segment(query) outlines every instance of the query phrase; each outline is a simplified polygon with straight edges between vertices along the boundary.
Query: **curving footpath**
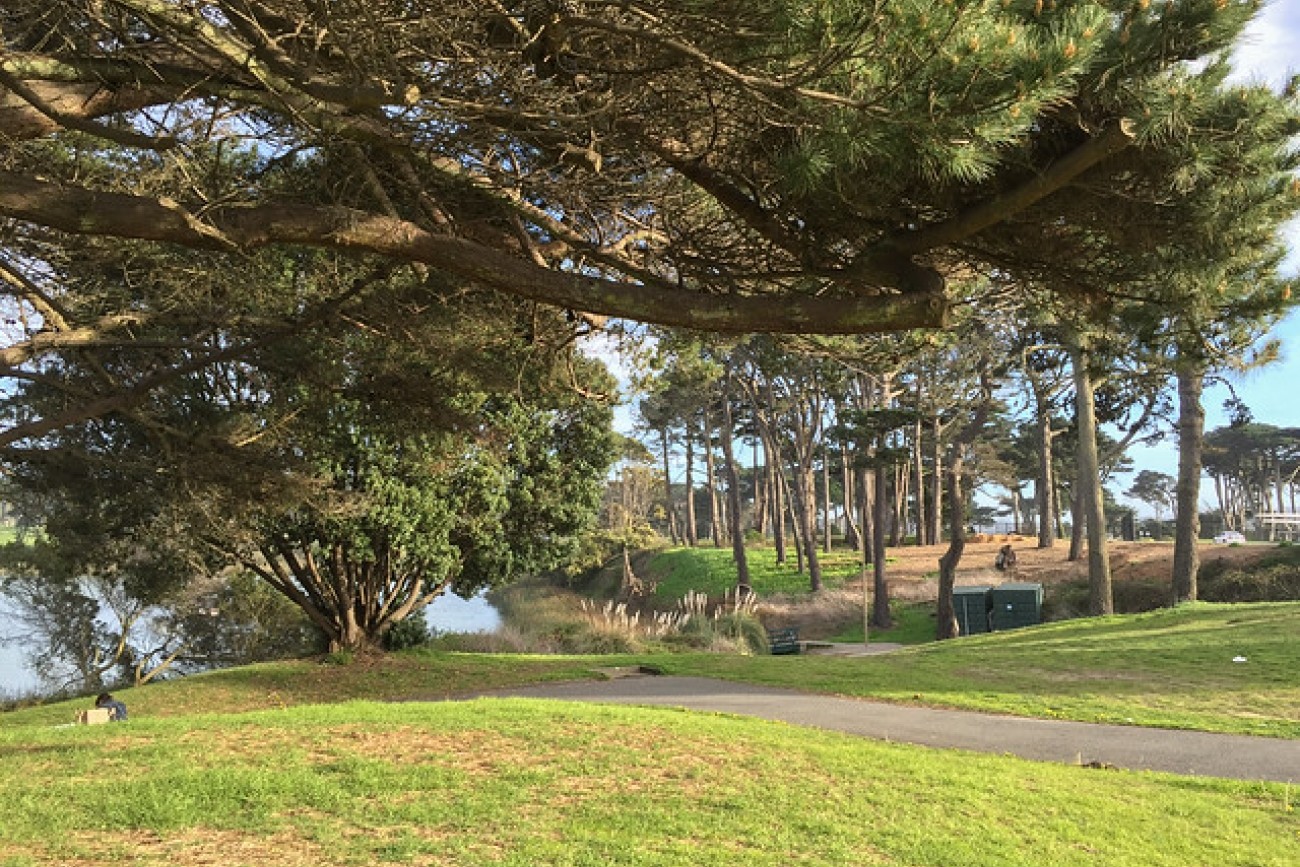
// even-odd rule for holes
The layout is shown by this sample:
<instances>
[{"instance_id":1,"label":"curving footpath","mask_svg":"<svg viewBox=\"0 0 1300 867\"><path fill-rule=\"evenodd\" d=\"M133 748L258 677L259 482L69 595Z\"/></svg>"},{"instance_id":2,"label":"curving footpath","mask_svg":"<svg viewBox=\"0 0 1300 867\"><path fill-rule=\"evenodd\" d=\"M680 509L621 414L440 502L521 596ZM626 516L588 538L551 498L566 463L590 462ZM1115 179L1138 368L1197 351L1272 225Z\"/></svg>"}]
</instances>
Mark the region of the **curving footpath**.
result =
<instances>
[{"instance_id":1,"label":"curving footpath","mask_svg":"<svg viewBox=\"0 0 1300 867\"><path fill-rule=\"evenodd\" d=\"M1300 783L1300 741L1224 734L1024 718L897 705L697 677L638 675L591 681L539 685L478 694L487 697L527 697L592 702L666 706L751 716L896 742L1013 755L1029 759L1084 765L1158 771L1187 775Z\"/></svg>"}]
</instances>

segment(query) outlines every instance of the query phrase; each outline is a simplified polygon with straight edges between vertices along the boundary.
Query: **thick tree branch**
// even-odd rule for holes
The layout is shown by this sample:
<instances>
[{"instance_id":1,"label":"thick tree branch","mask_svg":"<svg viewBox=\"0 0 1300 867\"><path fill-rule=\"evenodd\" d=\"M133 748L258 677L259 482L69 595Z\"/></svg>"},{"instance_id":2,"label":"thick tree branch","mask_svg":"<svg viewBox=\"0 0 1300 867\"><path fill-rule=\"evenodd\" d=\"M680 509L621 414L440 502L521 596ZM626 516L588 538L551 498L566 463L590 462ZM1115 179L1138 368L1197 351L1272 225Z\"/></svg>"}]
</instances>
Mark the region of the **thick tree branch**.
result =
<instances>
[{"instance_id":1,"label":"thick tree branch","mask_svg":"<svg viewBox=\"0 0 1300 867\"><path fill-rule=\"evenodd\" d=\"M20 424L0 432L0 450L25 438L39 437L72 424L116 412L127 412L147 400L156 388L165 383L223 360L236 358L249 351L249 345L241 344L220 350L178 366L162 370L143 378L129 387L95 399L78 402L71 409L24 424Z\"/></svg>"},{"instance_id":2,"label":"thick tree branch","mask_svg":"<svg viewBox=\"0 0 1300 867\"><path fill-rule=\"evenodd\" d=\"M944 326L948 305L940 295L928 293L863 297L721 295L548 270L506 253L462 239L433 234L410 222L340 207L284 205L213 208L198 216L174 202L66 187L0 171L0 214L73 233L169 242L197 249L250 250L277 244L297 244L418 262L489 288L556 306L652 323L728 333L865 333Z\"/></svg>"},{"instance_id":3,"label":"thick tree branch","mask_svg":"<svg viewBox=\"0 0 1300 867\"><path fill-rule=\"evenodd\" d=\"M121 346L137 348L150 347L184 348L187 344L183 341L174 339L166 340L141 340L130 336L116 337L109 336L111 332L116 332L143 324L149 317L139 314L127 314L104 317L92 325L84 327L59 331L45 331L34 334L27 340L13 344L0 350L0 371L23 364L40 354L60 350Z\"/></svg>"},{"instance_id":4,"label":"thick tree branch","mask_svg":"<svg viewBox=\"0 0 1300 867\"><path fill-rule=\"evenodd\" d=\"M79 113L65 112L45 100L41 94L18 79L0 66L0 85L49 121L53 128L64 127L104 139L127 147L160 150L176 147L176 140L169 136L150 136L130 130L110 127L88 120Z\"/></svg>"}]
</instances>

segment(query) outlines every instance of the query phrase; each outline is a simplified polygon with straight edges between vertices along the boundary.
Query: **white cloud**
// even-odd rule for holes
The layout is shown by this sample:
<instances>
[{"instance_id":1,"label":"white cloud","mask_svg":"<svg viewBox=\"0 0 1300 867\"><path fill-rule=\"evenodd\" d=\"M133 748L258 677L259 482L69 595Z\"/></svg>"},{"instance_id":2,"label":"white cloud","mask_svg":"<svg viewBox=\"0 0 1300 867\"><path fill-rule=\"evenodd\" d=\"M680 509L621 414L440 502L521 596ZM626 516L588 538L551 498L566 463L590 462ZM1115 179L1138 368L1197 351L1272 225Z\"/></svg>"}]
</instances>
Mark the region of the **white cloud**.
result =
<instances>
[{"instance_id":1,"label":"white cloud","mask_svg":"<svg viewBox=\"0 0 1300 867\"><path fill-rule=\"evenodd\" d=\"M1294 73L1300 73L1300 66L1297 66L1295 46L1300 43L1300 0L1272 0L1247 27L1233 56L1234 67L1239 79L1249 81L1262 81L1280 89Z\"/></svg>"}]
</instances>

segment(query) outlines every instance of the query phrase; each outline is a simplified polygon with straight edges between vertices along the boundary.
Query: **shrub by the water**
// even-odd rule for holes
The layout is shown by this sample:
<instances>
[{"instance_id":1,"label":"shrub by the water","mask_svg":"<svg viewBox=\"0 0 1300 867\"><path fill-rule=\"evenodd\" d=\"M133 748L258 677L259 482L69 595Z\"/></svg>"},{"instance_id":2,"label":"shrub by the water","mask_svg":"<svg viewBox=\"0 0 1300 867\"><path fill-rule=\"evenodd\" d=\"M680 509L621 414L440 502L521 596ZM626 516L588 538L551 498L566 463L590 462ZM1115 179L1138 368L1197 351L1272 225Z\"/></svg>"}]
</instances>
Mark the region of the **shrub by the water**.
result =
<instances>
[{"instance_id":1,"label":"shrub by the water","mask_svg":"<svg viewBox=\"0 0 1300 867\"><path fill-rule=\"evenodd\" d=\"M396 623L384 634L383 641L385 649L392 651L404 650L423 646L429 643L432 637L424 617L417 614L406 618Z\"/></svg>"}]
</instances>

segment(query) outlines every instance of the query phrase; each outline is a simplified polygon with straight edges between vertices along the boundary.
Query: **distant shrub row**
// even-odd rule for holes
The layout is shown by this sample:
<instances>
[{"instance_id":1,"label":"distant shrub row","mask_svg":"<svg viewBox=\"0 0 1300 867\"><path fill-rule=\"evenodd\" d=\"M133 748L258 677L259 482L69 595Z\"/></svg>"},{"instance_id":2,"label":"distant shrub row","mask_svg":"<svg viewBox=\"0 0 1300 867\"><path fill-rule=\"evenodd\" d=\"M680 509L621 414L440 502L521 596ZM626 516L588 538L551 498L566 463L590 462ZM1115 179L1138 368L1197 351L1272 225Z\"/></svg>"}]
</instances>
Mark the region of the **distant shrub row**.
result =
<instances>
[{"instance_id":1,"label":"distant shrub row","mask_svg":"<svg viewBox=\"0 0 1300 867\"><path fill-rule=\"evenodd\" d=\"M1300 600L1300 546L1283 545L1247 564L1235 563L1228 560L1215 560L1203 564L1198 573L1198 598L1207 602L1274 602ZM1113 586L1115 611L1120 614L1139 613L1169 606L1171 599L1171 589L1168 581L1116 581ZM1089 593L1086 579L1048 586L1042 611L1046 620L1060 620L1087 615Z\"/></svg>"}]
</instances>

